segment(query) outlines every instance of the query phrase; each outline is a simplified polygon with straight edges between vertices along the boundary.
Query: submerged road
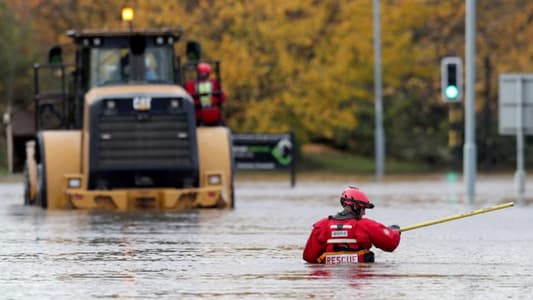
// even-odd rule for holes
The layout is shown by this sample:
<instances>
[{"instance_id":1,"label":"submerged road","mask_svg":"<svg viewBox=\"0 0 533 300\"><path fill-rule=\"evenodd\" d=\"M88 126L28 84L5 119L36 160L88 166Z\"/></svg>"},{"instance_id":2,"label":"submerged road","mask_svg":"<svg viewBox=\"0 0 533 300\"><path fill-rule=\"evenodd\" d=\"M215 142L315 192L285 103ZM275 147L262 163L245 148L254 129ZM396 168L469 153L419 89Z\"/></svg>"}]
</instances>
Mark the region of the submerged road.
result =
<instances>
[{"instance_id":1,"label":"submerged road","mask_svg":"<svg viewBox=\"0 0 533 300\"><path fill-rule=\"evenodd\" d=\"M352 299L356 297L370 299L533 299L533 206L522 204L506 209L403 233L399 248L393 254L376 250L376 263L344 266L309 265L301 259L302 250L313 222L339 210L338 195L347 184L357 184L369 195L376 208L367 212L367 216L387 224L410 225L512 200L514 189L511 177L480 178L477 185L478 197L473 207L464 201L461 183L447 183L439 179L415 179L382 183L335 180L301 180L293 190L287 182L239 180L236 185L237 204L235 210L203 210L180 213L90 213L82 211L47 211L22 205L22 184L0 183L0 298L5 299L246 299ZM531 198L532 192L528 191L525 198Z\"/></svg>"}]
</instances>

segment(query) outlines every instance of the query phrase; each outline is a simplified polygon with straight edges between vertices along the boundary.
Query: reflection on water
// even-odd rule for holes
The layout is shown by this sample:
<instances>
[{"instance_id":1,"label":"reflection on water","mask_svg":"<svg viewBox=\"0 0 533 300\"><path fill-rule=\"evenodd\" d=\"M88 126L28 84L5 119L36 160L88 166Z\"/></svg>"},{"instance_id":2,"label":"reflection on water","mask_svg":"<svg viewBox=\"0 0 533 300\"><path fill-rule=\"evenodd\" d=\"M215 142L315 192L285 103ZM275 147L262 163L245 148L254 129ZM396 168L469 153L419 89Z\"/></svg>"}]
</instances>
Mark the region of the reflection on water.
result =
<instances>
[{"instance_id":1,"label":"reflection on water","mask_svg":"<svg viewBox=\"0 0 533 300\"><path fill-rule=\"evenodd\" d=\"M92 213L81 211L43 211L37 208L22 206L22 188L17 184L2 184L0 188L0 285L4 298L15 299L35 297L59 299L86 298L167 299L188 298L255 299L288 298L344 299L358 297L373 299L478 299L527 298L533 294L533 229L532 207L521 206L404 233L399 248L393 254L375 250L377 263L346 266L313 265L302 262L301 253L313 222L339 210L338 193L350 182L334 181L318 182L299 182L294 190L285 182L241 182L236 186L237 206L234 210L202 210L179 213ZM476 208L464 203L459 186L456 201L450 201L448 188L451 183L444 181L419 181L378 184L369 182L359 184L377 205L376 209L366 212L369 216L387 224L409 225L503 202L513 191L512 181L491 178L479 183Z\"/></svg>"}]
</instances>

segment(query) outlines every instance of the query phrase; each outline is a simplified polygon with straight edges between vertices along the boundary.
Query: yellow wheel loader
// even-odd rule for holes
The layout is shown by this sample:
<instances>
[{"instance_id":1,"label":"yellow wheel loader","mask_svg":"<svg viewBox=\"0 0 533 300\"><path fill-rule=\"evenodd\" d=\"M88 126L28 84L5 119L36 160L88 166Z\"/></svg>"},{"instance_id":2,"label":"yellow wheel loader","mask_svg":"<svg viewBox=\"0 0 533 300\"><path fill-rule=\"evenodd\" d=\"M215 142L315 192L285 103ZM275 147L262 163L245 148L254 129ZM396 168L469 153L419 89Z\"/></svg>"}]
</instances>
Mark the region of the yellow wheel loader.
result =
<instances>
[{"instance_id":1,"label":"yellow wheel loader","mask_svg":"<svg viewBox=\"0 0 533 300\"><path fill-rule=\"evenodd\" d=\"M91 30L67 32L75 47L75 64L63 64L63 49L55 46L50 50L48 65L34 65L34 126L35 138L25 143L24 190L24 203L50 209L79 209L129 211L134 210L181 210L206 207L221 208L234 208L233 167L231 133L226 126L197 126L193 99L182 87L181 65L174 52L175 43L180 39L181 30L170 29L150 30L129 29L115 31ZM43 93L43 82L55 78L60 82L61 93ZM47 70L53 75L43 79L41 74Z\"/></svg>"}]
</instances>

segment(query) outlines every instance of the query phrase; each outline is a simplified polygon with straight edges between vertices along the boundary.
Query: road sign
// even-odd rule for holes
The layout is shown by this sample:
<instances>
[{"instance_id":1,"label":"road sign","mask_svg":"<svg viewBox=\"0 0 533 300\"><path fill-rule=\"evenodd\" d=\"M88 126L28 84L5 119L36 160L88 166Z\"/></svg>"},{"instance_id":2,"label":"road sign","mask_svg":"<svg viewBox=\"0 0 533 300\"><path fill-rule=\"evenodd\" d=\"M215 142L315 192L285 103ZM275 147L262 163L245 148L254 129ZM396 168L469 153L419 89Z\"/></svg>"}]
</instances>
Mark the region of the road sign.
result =
<instances>
[{"instance_id":1,"label":"road sign","mask_svg":"<svg viewBox=\"0 0 533 300\"><path fill-rule=\"evenodd\" d=\"M287 169L291 171L291 185L295 186L295 143L293 133L273 134L264 134L249 133L245 134L232 134L233 150L232 150L235 162L236 169L245 170L268 170Z\"/></svg>"},{"instance_id":2,"label":"road sign","mask_svg":"<svg viewBox=\"0 0 533 300\"><path fill-rule=\"evenodd\" d=\"M526 135L533 135L533 74L501 74L499 80L499 133L503 135L516 135L519 124L520 123ZM520 116L522 121L517 123Z\"/></svg>"},{"instance_id":3,"label":"road sign","mask_svg":"<svg viewBox=\"0 0 533 300\"><path fill-rule=\"evenodd\" d=\"M499 128L500 134L511 134L516 135L517 167L515 174L515 181L518 201L522 203L525 192L526 173L525 170L524 156L525 140L524 135L529 134L533 134L533 74L501 74L499 81Z\"/></svg>"}]
</instances>

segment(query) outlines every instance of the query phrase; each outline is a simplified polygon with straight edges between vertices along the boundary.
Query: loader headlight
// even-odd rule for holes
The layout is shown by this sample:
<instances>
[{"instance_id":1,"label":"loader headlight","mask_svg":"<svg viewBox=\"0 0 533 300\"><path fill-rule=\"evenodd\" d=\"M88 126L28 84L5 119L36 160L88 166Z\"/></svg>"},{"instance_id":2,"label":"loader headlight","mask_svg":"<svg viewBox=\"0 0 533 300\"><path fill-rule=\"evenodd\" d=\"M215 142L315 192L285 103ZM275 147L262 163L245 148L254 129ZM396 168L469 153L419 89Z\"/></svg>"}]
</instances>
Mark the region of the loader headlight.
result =
<instances>
[{"instance_id":1,"label":"loader headlight","mask_svg":"<svg viewBox=\"0 0 533 300\"><path fill-rule=\"evenodd\" d=\"M67 182L68 189L69 188L77 188L81 187L81 179L79 178L69 178Z\"/></svg>"},{"instance_id":2,"label":"loader headlight","mask_svg":"<svg viewBox=\"0 0 533 300\"><path fill-rule=\"evenodd\" d=\"M10 115L9 113L4 113L3 117L3 121L5 125L9 124L11 120Z\"/></svg>"},{"instance_id":3,"label":"loader headlight","mask_svg":"<svg viewBox=\"0 0 533 300\"><path fill-rule=\"evenodd\" d=\"M115 115L117 112L117 104L115 100L105 100L103 104L103 111L104 115Z\"/></svg>"},{"instance_id":4,"label":"loader headlight","mask_svg":"<svg viewBox=\"0 0 533 300\"><path fill-rule=\"evenodd\" d=\"M220 174L209 174L207 178L208 185L220 185L222 182L222 178Z\"/></svg>"},{"instance_id":5,"label":"loader headlight","mask_svg":"<svg viewBox=\"0 0 533 300\"><path fill-rule=\"evenodd\" d=\"M159 36L155 38L155 41L157 45L162 45L164 42L164 37L160 36Z\"/></svg>"},{"instance_id":6,"label":"loader headlight","mask_svg":"<svg viewBox=\"0 0 533 300\"><path fill-rule=\"evenodd\" d=\"M109 100L105 102L106 109L110 110L114 110L116 108L116 104L115 101L111 100Z\"/></svg>"},{"instance_id":7,"label":"loader headlight","mask_svg":"<svg viewBox=\"0 0 533 300\"><path fill-rule=\"evenodd\" d=\"M179 108L179 100L175 99L172 99L170 102L170 106L172 109L176 109Z\"/></svg>"}]
</instances>

